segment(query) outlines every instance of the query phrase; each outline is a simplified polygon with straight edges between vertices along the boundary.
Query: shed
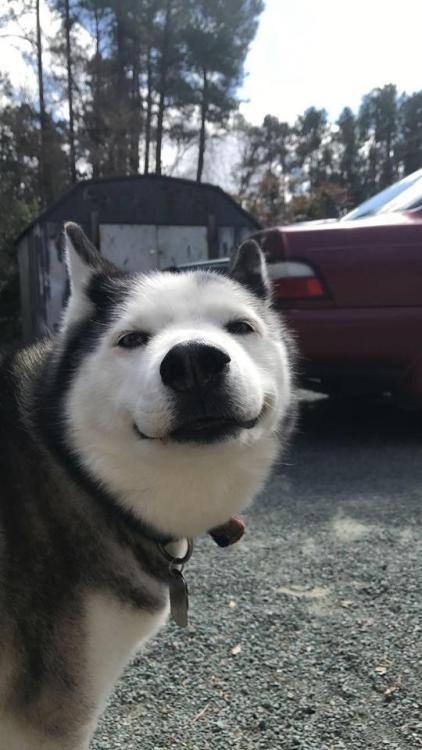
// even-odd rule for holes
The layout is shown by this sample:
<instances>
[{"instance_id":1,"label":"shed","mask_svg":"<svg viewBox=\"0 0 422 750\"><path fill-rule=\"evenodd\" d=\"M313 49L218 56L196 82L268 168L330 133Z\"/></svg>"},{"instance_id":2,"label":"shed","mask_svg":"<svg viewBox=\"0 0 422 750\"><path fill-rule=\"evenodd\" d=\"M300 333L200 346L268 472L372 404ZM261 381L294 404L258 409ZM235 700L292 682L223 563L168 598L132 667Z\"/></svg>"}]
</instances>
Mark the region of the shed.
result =
<instances>
[{"instance_id":1,"label":"shed","mask_svg":"<svg viewBox=\"0 0 422 750\"><path fill-rule=\"evenodd\" d=\"M27 342L57 329L68 292L68 287L61 238L64 222L71 220L79 223L103 255L121 268L130 271L145 271L226 256L246 237L255 232L259 224L218 186L183 179L152 175L82 180L37 217L16 240L20 277L23 338Z\"/></svg>"}]
</instances>

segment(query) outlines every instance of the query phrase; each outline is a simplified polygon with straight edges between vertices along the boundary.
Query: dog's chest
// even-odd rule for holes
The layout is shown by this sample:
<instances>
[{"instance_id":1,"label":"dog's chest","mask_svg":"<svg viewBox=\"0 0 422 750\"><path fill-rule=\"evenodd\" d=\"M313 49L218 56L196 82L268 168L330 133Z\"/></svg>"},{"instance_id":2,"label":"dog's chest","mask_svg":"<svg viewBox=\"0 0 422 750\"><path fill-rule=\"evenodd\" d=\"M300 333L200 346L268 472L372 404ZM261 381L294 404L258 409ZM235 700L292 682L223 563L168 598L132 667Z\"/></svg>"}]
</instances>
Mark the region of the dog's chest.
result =
<instances>
[{"instance_id":1,"label":"dog's chest","mask_svg":"<svg viewBox=\"0 0 422 750\"><path fill-rule=\"evenodd\" d=\"M162 627L168 615L168 605L154 614L122 602L110 595L95 593L91 593L86 603L86 651L87 689L92 699L101 711L114 686L116 681L136 651Z\"/></svg>"}]
</instances>

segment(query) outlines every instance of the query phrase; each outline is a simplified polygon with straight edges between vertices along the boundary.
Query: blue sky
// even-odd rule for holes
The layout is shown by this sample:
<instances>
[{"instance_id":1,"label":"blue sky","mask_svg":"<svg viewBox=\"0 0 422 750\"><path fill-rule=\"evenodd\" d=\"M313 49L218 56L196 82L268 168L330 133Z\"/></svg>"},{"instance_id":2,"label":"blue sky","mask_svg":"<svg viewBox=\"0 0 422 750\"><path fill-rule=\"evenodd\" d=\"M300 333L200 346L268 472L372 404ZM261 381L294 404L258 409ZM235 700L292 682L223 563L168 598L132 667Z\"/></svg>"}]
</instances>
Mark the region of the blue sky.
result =
<instances>
[{"instance_id":1,"label":"blue sky","mask_svg":"<svg viewBox=\"0 0 422 750\"><path fill-rule=\"evenodd\" d=\"M396 83L399 89L409 92L422 89L422 0L356 0L349 2L342 0L266 0L266 8L262 15L258 32L248 55L246 67L248 73L242 92L242 98L250 100L240 108L244 115L255 123L259 123L267 112L289 121L293 120L309 106L325 107L332 118L336 118L344 106L358 107L362 95L373 88L388 83Z\"/></svg>"}]
</instances>

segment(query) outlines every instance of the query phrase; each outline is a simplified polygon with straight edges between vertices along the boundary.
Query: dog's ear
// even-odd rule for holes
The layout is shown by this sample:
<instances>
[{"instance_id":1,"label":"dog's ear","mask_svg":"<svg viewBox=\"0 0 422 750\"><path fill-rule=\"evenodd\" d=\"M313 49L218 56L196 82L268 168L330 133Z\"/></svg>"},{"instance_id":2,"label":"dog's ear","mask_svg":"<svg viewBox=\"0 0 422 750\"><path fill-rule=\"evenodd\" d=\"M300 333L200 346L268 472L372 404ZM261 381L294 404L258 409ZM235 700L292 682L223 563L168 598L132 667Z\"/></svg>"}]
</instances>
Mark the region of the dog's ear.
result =
<instances>
[{"instance_id":1,"label":"dog's ear","mask_svg":"<svg viewBox=\"0 0 422 750\"><path fill-rule=\"evenodd\" d=\"M268 276L265 258L257 242L252 239L248 239L238 249L235 254L230 267L229 272L230 277L234 279L246 287L256 295L264 300L270 298L270 284Z\"/></svg>"},{"instance_id":2,"label":"dog's ear","mask_svg":"<svg viewBox=\"0 0 422 750\"><path fill-rule=\"evenodd\" d=\"M64 227L65 245L66 263L70 280L72 293L83 291L86 287L91 277L95 273L103 273L110 275L117 273L117 269L111 263L101 256L96 247L92 244L78 224L71 222L67 222Z\"/></svg>"}]
</instances>

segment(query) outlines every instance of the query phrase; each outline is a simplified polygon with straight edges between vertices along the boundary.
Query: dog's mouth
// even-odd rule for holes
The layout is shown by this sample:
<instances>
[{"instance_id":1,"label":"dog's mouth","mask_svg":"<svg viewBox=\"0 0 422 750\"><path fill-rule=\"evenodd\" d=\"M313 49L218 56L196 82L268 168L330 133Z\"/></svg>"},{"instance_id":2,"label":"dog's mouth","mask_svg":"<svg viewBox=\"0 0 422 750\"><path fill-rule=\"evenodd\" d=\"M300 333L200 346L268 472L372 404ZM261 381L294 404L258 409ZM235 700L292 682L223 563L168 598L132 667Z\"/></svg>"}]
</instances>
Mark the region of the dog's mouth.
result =
<instances>
[{"instance_id":1,"label":"dog's mouth","mask_svg":"<svg viewBox=\"0 0 422 750\"><path fill-rule=\"evenodd\" d=\"M164 437L159 437L155 438L147 435L140 430L138 426L134 423L134 428L137 435L143 439L154 439L164 441L185 442L208 443L218 442L236 436L242 429L251 429L257 424L259 417L250 420L240 421L233 418L220 416L218 417L205 417L197 418L179 425Z\"/></svg>"},{"instance_id":2,"label":"dog's mouth","mask_svg":"<svg viewBox=\"0 0 422 750\"><path fill-rule=\"evenodd\" d=\"M224 417L206 417L199 418L178 427L170 433L169 437L178 442L203 442L207 443L219 441L236 435L240 430L253 428L257 424L257 419L240 422L236 420Z\"/></svg>"}]
</instances>

